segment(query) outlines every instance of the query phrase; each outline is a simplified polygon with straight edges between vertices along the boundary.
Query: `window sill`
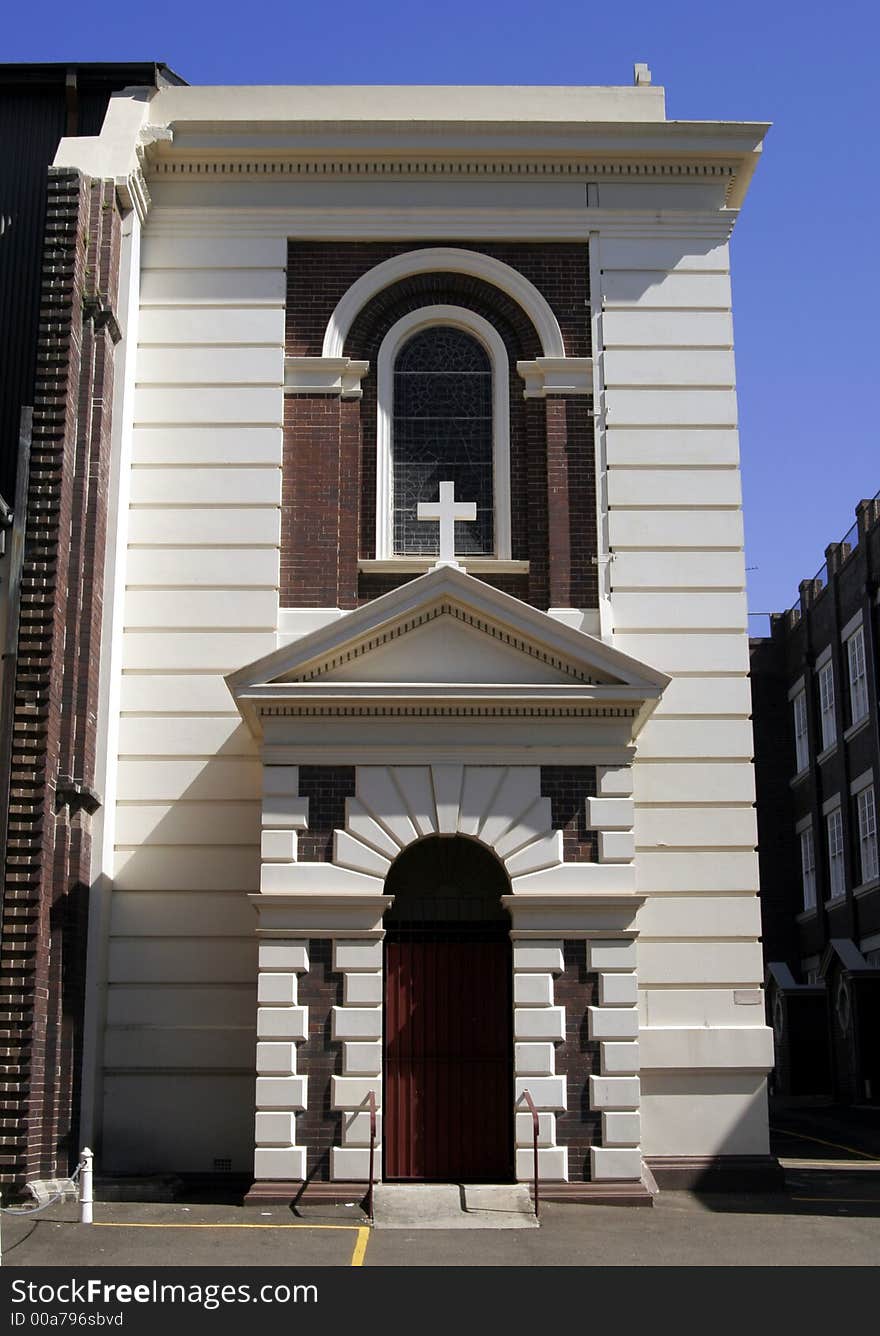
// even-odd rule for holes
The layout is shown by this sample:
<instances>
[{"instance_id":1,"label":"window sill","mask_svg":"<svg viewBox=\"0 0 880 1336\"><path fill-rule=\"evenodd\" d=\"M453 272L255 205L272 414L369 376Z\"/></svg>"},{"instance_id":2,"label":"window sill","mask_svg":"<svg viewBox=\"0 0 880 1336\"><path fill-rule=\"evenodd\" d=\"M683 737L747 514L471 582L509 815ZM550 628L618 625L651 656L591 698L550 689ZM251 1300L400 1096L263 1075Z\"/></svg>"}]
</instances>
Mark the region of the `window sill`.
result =
<instances>
[{"instance_id":1,"label":"window sill","mask_svg":"<svg viewBox=\"0 0 880 1336\"><path fill-rule=\"evenodd\" d=\"M836 738L835 741L829 744L816 758L818 764L822 764L830 758L837 751L838 745Z\"/></svg>"},{"instance_id":2,"label":"window sill","mask_svg":"<svg viewBox=\"0 0 880 1336\"><path fill-rule=\"evenodd\" d=\"M398 557L383 559L362 559L358 561L358 569L361 573L375 575L398 574L421 574L436 566L438 559L435 555L426 557ZM472 556L460 554L455 558L468 572L476 574L528 574L530 564L528 560L523 561Z\"/></svg>"},{"instance_id":3,"label":"window sill","mask_svg":"<svg viewBox=\"0 0 880 1336\"><path fill-rule=\"evenodd\" d=\"M856 898L868 895L880 889L880 878L875 878L870 881L860 885L853 890L853 894Z\"/></svg>"},{"instance_id":4,"label":"window sill","mask_svg":"<svg viewBox=\"0 0 880 1336\"><path fill-rule=\"evenodd\" d=\"M843 736L845 741L849 742L856 735L869 725L870 721L870 711L857 722L850 725L844 732Z\"/></svg>"},{"instance_id":5,"label":"window sill","mask_svg":"<svg viewBox=\"0 0 880 1336\"><path fill-rule=\"evenodd\" d=\"M809 922L817 917L818 911L817 907L813 907L803 911L795 916L795 922L799 924Z\"/></svg>"},{"instance_id":6,"label":"window sill","mask_svg":"<svg viewBox=\"0 0 880 1336\"><path fill-rule=\"evenodd\" d=\"M803 782L810 774L810 767L808 765L789 780L789 785L791 789Z\"/></svg>"},{"instance_id":7,"label":"window sill","mask_svg":"<svg viewBox=\"0 0 880 1336\"><path fill-rule=\"evenodd\" d=\"M827 910L844 904L846 900L846 892L828 899L823 902L823 907Z\"/></svg>"}]
</instances>

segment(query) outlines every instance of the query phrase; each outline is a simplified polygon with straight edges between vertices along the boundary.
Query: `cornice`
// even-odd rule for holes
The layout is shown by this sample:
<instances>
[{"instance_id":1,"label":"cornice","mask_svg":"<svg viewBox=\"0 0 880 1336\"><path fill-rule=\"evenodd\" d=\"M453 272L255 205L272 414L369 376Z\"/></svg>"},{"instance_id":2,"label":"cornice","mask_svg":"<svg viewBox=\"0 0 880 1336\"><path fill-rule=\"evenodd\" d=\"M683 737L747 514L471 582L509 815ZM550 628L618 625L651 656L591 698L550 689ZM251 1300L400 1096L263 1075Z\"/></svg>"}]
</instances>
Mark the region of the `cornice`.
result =
<instances>
[{"instance_id":1,"label":"cornice","mask_svg":"<svg viewBox=\"0 0 880 1336\"><path fill-rule=\"evenodd\" d=\"M683 157L679 158L517 157L464 157L419 155L412 157L277 156L258 154L201 155L182 153L171 156L149 156L148 173L155 180L230 177L256 177L263 180L359 178L456 179L556 179L654 181L732 180L737 174L740 162L724 159Z\"/></svg>"},{"instance_id":2,"label":"cornice","mask_svg":"<svg viewBox=\"0 0 880 1336\"><path fill-rule=\"evenodd\" d=\"M727 241L740 214L733 208L704 211L666 209L614 210L587 206L586 185L583 208L501 208L460 206L454 209L412 206L406 208L308 207L292 204L268 204L258 210L252 207L216 206L211 210L210 228L212 236L316 238L323 240L410 239L417 237L420 241L455 242L494 239L586 240L591 234L637 239L664 236ZM206 228L205 209L191 206L170 206L160 203L153 207L150 218L151 235L184 238L204 236Z\"/></svg>"}]
</instances>

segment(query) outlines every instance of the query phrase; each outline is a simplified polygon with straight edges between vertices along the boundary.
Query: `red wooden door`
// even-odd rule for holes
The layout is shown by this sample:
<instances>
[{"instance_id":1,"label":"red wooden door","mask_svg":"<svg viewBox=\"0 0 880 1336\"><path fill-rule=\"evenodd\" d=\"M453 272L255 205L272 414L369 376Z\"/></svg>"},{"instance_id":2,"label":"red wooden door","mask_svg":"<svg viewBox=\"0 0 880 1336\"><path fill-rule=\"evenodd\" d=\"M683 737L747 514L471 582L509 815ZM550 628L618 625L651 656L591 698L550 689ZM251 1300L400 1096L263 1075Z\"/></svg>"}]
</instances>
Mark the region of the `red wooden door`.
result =
<instances>
[{"instance_id":1,"label":"red wooden door","mask_svg":"<svg viewBox=\"0 0 880 1336\"><path fill-rule=\"evenodd\" d=\"M386 978L384 1124L384 1178L448 1182L508 1182L513 1176L513 1098L510 940L403 939L386 941Z\"/></svg>"}]
</instances>

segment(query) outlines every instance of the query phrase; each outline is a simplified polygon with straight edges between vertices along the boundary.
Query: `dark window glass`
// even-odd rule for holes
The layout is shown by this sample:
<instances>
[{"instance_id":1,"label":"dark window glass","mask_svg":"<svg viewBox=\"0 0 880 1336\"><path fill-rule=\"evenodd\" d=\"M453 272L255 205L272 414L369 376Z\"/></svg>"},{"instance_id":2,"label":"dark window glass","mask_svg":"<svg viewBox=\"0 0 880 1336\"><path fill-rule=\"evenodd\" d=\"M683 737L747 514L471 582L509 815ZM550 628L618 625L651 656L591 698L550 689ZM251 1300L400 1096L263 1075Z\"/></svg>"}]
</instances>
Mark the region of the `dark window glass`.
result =
<instances>
[{"instance_id":1,"label":"dark window glass","mask_svg":"<svg viewBox=\"0 0 880 1336\"><path fill-rule=\"evenodd\" d=\"M456 501L476 502L477 520L455 524L455 553L492 555L494 548L492 395L492 371L487 353L475 337L450 326L434 326L415 334L402 347L395 363L392 447L393 473L394 550L397 555L436 555L439 550L439 524L416 520L418 502L437 502L440 481L453 481Z\"/></svg>"}]
</instances>

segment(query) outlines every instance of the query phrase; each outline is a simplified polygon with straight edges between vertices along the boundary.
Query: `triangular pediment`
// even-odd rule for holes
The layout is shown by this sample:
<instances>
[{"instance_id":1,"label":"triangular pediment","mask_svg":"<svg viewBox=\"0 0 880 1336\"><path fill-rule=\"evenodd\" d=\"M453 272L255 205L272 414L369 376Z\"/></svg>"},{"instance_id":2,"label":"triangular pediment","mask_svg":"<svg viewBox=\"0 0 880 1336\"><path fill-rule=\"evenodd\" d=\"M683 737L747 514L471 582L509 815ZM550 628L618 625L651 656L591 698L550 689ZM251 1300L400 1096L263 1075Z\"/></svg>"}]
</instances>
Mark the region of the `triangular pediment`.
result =
<instances>
[{"instance_id":1,"label":"triangular pediment","mask_svg":"<svg viewBox=\"0 0 880 1336\"><path fill-rule=\"evenodd\" d=\"M234 697L253 726L260 711L286 702L361 703L388 700L514 702L615 702L634 710L657 701L668 678L599 641L453 567L439 567L280 649L227 678Z\"/></svg>"}]
</instances>

